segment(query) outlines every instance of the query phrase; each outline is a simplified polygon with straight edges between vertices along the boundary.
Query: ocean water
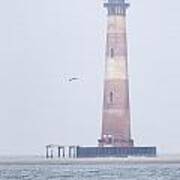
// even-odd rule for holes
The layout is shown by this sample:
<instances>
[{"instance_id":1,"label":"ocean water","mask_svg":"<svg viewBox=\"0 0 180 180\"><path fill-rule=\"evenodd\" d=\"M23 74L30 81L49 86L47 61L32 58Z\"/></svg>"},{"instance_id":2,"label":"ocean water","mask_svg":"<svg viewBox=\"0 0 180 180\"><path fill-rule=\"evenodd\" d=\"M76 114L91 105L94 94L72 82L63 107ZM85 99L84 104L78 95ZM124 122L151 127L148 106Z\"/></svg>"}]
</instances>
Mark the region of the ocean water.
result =
<instances>
[{"instance_id":1,"label":"ocean water","mask_svg":"<svg viewBox=\"0 0 180 180\"><path fill-rule=\"evenodd\" d=\"M150 162L142 161L129 161L125 162L120 160L118 161L111 160L111 161L87 161L86 160L82 161L53 161L39 160L41 161L19 160L15 159L11 161L5 161L7 160L0 161L0 180L180 180L180 163L175 161L171 162L161 161L163 162L158 162L154 161Z\"/></svg>"}]
</instances>

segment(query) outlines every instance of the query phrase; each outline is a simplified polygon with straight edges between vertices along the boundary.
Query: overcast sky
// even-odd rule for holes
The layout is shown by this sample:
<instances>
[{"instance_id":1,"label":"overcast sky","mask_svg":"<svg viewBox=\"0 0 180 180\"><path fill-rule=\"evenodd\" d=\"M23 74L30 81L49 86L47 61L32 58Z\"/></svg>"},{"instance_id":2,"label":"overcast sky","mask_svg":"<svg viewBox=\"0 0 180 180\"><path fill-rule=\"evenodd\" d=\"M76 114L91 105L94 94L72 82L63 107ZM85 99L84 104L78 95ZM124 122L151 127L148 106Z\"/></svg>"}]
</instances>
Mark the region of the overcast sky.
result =
<instances>
[{"instance_id":1,"label":"overcast sky","mask_svg":"<svg viewBox=\"0 0 180 180\"><path fill-rule=\"evenodd\" d=\"M105 44L106 22L106 11L102 6L101 0L78 0L74 1L52 0L0 0L0 155L32 154L39 155L44 153L44 146L50 143L88 145L96 145L101 132L102 102ZM146 1L142 0L131 0L131 7L128 12L127 19L130 85L130 89L132 125L132 134L136 145L157 145L159 153L180 153L180 37L180 0L171 1L157 0ZM69 83L68 78L76 76L81 77L80 81Z\"/></svg>"}]
</instances>

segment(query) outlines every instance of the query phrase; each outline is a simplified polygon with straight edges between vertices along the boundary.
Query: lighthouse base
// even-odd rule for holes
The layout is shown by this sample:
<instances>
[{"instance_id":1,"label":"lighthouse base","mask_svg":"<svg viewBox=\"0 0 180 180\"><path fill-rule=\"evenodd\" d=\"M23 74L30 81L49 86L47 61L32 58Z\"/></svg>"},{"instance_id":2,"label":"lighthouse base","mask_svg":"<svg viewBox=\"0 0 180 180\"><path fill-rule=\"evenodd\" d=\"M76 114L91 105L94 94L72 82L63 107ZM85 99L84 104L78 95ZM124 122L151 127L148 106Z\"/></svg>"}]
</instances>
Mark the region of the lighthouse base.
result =
<instances>
[{"instance_id":1,"label":"lighthouse base","mask_svg":"<svg viewBox=\"0 0 180 180\"><path fill-rule=\"evenodd\" d=\"M157 153L156 147L78 147L77 150L77 157L80 158L88 158L113 157L127 157L131 156L140 157L156 157Z\"/></svg>"},{"instance_id":2,"label":"lighthouse base","mask_svg":"<svg viewBox=\"0 0 180 180\"><path fill-rule=\"evenodd\" d=\"M70 145L72 146L55 145L51 144L46 146L46 157L47 159L50 158L52 159L56 157L62 159L73 158L71 159L78 158L99 158L118 157L133 157L131 156L138 157L156 157L157 153L156 147L85 147Z\"/></svg>"},{"instance_id":3,"label":"lighthouse base","mask_svg":"<svg viewBox=\"0 0 180 180\"><path fill-rule=\"evenodd\" d=\"M46 146L46 158L54 158L56 157L61 159L72 158L98 158L125 157L156 157L157 153L156 147L84 147L72 145L68 146L58 145L52 145L52 144Z\"/></svg>"}]
</instances>

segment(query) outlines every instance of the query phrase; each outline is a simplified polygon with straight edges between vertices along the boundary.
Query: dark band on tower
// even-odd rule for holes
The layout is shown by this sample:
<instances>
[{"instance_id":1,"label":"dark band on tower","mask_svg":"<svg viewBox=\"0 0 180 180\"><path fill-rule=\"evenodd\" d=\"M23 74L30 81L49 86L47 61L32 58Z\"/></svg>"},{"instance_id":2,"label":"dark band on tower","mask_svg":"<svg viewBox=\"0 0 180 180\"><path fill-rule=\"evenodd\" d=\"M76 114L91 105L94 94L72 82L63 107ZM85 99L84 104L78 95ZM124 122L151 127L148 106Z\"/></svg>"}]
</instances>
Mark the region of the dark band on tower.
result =
<instances>
[{"instance_id":1,"label":"dark band on tower","mask_svg":"<svg viewBox=\"0 0 180 180\"><path fill-rule=\"evenodd\" d=\"M106 3L104 3L104 7L106 7L108 11L108 15L126 15L126 10L129 6L129 3L126 3L125 0L110 0Z\"/></svg>"}]
</instances>

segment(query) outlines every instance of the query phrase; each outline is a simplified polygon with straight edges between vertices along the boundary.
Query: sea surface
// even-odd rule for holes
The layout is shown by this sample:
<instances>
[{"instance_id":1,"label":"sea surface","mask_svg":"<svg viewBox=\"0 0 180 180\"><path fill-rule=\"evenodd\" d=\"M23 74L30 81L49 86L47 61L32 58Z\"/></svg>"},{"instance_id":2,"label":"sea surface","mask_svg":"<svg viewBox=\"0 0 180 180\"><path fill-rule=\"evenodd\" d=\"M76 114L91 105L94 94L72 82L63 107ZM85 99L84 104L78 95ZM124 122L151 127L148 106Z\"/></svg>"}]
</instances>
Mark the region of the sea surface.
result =
<instances>
[{"instance_id":1,"label":"sea surface","mask_svg":"<svg viewBox=\"0 0 180 180\"><path fill-rule=\"evenodd\" d=\"M123 160L119 159L101 160L72 160L48 160L35 158L31 159L15 158L0 158L0 180L180 180L180 161L172 160L174 161L162 160L162 161L138 159L134 160Z\"/></svg>"}]
</instances>

